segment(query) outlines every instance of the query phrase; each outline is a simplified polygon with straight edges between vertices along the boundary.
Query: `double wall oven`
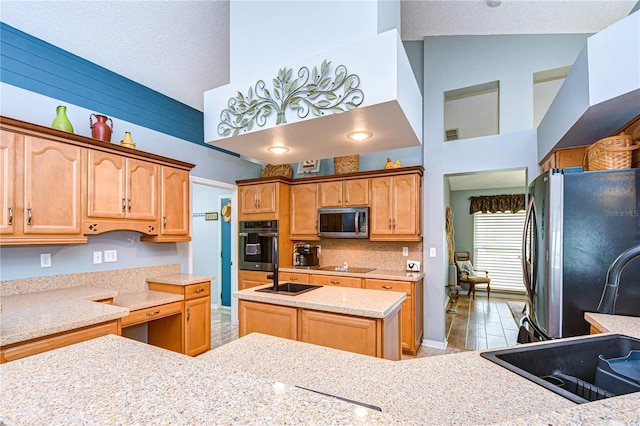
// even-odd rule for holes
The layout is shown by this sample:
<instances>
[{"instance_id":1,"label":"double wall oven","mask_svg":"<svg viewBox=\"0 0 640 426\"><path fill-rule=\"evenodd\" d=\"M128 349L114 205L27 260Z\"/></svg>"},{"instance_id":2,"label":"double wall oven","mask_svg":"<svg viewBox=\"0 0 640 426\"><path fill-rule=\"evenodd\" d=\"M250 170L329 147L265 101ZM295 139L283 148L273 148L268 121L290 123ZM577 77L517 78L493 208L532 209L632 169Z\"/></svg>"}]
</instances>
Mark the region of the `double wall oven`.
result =
<instances>
[{"instance_id":1,"label":"double wall oven","mask_svg":"<svg viewBox=\"0 0 640 426\"><path fill-rule=\"evenodd\" d=\"M239 225L239 261L241 270L268 271L273 271L277 249L275 245L278 237L278 220L267 220L265 221L240 221Z\"/></svg>"}]
</instances>

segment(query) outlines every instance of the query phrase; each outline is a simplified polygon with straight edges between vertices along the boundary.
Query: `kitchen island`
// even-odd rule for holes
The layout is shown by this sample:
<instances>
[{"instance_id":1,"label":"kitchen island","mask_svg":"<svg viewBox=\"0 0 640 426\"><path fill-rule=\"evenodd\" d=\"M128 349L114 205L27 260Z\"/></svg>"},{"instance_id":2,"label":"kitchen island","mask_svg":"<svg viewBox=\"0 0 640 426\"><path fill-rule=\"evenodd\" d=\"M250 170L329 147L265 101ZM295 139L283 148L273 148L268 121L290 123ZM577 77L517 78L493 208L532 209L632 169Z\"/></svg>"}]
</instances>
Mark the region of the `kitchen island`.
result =
<instances>
[{"instance_id":1,"label":"kitchen island","mask_svg":"<svg viewBox=\"0 0 640 426\"><path fill-rule=\"evenodd\" d=\"M401 356L401 306L407 295L402 292L331 286L323 286L295 296L259 291L271 286L261 286L235 292L233 296L239 299L239 337L244 336L253 332L257 332L276 336L393 360L399 360Z\"/></svg>"},{"instance_id":2,"label":"kitchen island","mask_svg":"<svg viewBox=\"0 0 640 426\"><path fill-rule=\"evenodd\" d=\"M479 352L466 352L397 362L254 333L194 358L120 337L111 335L0 365L0 421L9 426L40 424L430 424L635 424L640 420L640 395L634 394L578 405L481 357ZM379 407L380 411L306 390L301 387Z\"/></svg>"}]
</instances>

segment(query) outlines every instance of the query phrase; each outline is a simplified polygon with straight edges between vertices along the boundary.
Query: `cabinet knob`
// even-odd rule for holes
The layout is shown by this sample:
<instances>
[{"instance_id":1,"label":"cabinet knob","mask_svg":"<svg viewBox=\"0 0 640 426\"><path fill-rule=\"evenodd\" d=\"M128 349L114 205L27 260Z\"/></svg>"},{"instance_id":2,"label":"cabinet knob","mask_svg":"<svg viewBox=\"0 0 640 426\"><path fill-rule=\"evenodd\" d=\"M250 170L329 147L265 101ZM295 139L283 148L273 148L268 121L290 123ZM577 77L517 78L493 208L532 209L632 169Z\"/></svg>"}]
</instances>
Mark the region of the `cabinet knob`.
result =
<instances>
[{"instance_id":1,"label":"cabinet knob","mask_svg":"<svg viewBox=\"0 0 640 426\"><path fill-rule=\"evenodd\" d=\"M392 289L393 287L394 286L387 285L383 285L382 288L387 289Z\"/></svg>"},{"instance_id":2,"label":"cabinet knob","mask_svg":"<svg viewBox=\"0 0 640 426\"><path fill-rule=\"evenodd\" d=\"M13 210L12 206L10 206L8 207L9 213L8 225L12 225L13 219Z\"/></svg>"},{"instance_id":3,"label":"cabinet knob","mask_svg":"<svg viewBox=\"0 0 640 426\"><path fill-rule=\"evenodd\" d=\"M394 217L393 222L393 229L396 229L396 221Z\"/></svg>"},{"instance_id":4,"label":"cabinet knob","mask_svg":"<svg viewBox=\"0 0 640 426\"><path fill-rule=\"evenodd\" d=\"M195 289L194 292L195 293L197 294L198 293L204 292L204 288L199 288L201 289Z\"/></svg>"},{"instance_id":5,"label":"cabinet knob","mask_svg":"<svg viewBox=\"0 0 640 426\"><path fill-rule=\"evenodd\" d=\"M160 313L160 311L156 311L154 312L147 312L146 315L147 316L149 317Z\"/></svg>"},{"instance_id":6,"label":"cabinet knob","mask_svg":"<svg viewBox=\"0 0 640 426\"><path fill-rule=\"evenodd\" d=\"M122 205L122 212L125 212L126 210L126 202L125 198L123 198L121 199Z\"/></svg>"},{"instance_id":7,"label":"cabinet knob","mask_svg":"<svg viewBox=\"0 0 640 426\"><path fill-rule=\"evenodd\" d=\"M128 200L127 198L128 206L128 211L130 214L132 206L132 205L130 197Z\"/></svg>"},{"instance_id":8,"label":"cabinet knob","mask_svg":"<svg viewBox=\"0 0 640 426\"><path fill-rule=\"evenodd\" d=\"M340 282L338 281L330 280L330 283L333 284L340 284Z\"/></svg>"},{"instance_id":9,"label":"cabinet knob","mask_svg":"<svg viewBox=\"0 0 640 426\"><path fill-rule=\"evenodd\" d=\"M27 225L32 225L32 208L30 207L27 208L28 216Z\"/></svg>"},{"instance_id":10,"label":"cabinet knob","mask_svg":"<svg viewBox=\"0 0 640 426\"><path fill-rule=\"evenodd\" d=\"M389 222L389 228L391 231L392 227L392 220L390 217Z\"/></svg>"},{"instance_id":11,"label":"cabinet knob","mask_svg":"<svg viewBox=\"0 0 640 426\"><path fill-rule=\"evenodd\" d=\"M296 277L289 277L289 280L292 281L296 281L299 279Z\"/></svg>"},{"instance_id":12,"label":"cabinet knob","mask_svg":"<svg viewBox=\"0 0 640 426\"><path fill-rule=\"evenodd\" d=\"M163 228L165 228L166 230L167 222L166 216L163 216Z\"/></svg>"},{"instance_id":13,"label":"cabinet knob","mask_svg":"<svg viewBox=\"0 0 640 426\"><path fill-rule=\"evenodd\" d=\"M187 308L187 323L190 319L190 308Z\"/></svg>"}]
</instances>

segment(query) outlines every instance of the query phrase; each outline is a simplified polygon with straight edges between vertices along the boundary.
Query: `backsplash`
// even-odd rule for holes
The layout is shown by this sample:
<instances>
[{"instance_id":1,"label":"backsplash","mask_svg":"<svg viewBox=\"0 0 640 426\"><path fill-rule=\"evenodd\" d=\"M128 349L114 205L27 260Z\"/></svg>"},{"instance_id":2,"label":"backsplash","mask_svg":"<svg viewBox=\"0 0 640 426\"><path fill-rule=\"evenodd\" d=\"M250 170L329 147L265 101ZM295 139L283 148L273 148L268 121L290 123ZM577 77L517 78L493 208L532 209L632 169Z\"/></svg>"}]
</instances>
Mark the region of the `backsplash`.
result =
<instances>
[{"instance_id":1,"label":"backsplash","mask_svg":"<svg viewBox=\"0 0 640 426\"><path fill-rule=\"evenodd\" d=\"M311 242L310 245L320 245L321 247L319 258L321 266L340 266L347 261L350 267L369 267L377 269L400 271L406 270L406 261L410 259L422 262L423 250L421 242L372 242L367 240L347 239L323 239L319 242ZM409 256L402 256L402 247L408 247Z\"/></svg>"},{"instance_id":2,"label":"backsplash","mask_svg":"<svg viewBox=\"0 0 640 426\"><path fill-rule=\"evenodd\" d=\"M83 285L117 290L122 293L143 291L147 289L146 279L150 277L180 273L180 264L165 265L124 269L71 274L0 281L0 296L7 296L61 288L75 287Z\"/></svg>"}]
</instances>

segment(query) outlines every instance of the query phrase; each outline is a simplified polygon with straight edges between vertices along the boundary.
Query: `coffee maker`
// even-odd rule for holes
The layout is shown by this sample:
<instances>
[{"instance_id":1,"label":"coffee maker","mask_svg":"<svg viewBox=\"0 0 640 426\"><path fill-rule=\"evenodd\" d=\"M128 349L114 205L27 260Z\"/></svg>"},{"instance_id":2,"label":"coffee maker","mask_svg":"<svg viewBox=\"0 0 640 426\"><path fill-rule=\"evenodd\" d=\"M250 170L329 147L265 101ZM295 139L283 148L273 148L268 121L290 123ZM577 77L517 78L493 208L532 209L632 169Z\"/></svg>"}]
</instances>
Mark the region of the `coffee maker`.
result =
<instances>
[{"instance_id":1,"label":"coffee maker","mask_svg":"<svg viewBox=\"0 0 640 426\"><path fill-rule=\"evenodd\" d=\"M302 242L294 243L293 263L294 267L304 268L308 268L312 267L319 266L318 250L318 246L311 246L310 244Z\"/></svg>"}]
</instances>

